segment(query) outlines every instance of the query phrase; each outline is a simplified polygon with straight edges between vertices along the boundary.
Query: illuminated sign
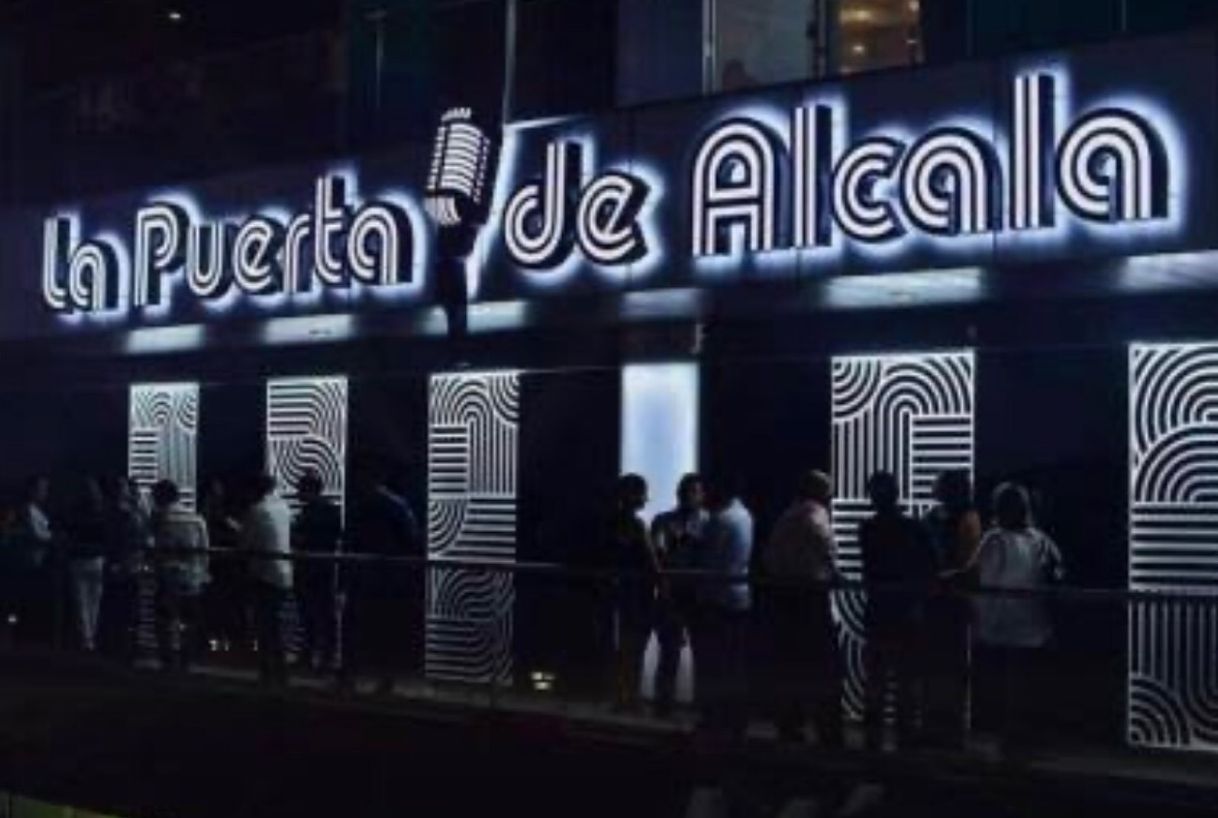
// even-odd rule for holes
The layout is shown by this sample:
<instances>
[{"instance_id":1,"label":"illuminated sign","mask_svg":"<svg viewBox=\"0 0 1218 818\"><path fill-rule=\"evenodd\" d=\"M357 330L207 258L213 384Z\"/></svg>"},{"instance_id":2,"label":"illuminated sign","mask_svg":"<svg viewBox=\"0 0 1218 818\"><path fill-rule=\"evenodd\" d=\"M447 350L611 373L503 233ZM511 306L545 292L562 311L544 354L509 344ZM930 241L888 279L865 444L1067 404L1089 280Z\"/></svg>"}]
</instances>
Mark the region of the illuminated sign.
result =
<instances>
[{"instance_id":1,"label":"illuminated sign","mask_svg":"<svg viewBox=\"0 0 1218 818\"><path fill-rule=\"evenodd\" d=\"M490 199L489 178L495 164L494 143L473 120L472 112L467 108L454 108L445 113L437 132L426 187L425 208L439 226L455 227L468 223L484 223Z\"/></svg>"},{"instance_id":2,"label":"illuminated sign","mask_svg":"<svg viewBox=\"0 0 1218 818\"><path fill-rule=\"evenodd\" d=\"M493 128L459 106L442 114L433 142L362 160L343 172L274 172L265 186L253 178L205 183L196 190L114 197L22 220L13 233L24 269L41 262L41 299L49 309L7 323L40 331L63 324L209 323L219 315L311 314L440 305L498 301L647 289L702 289L765 281L968 267L983 270L1084 259L1201 251L1218 247L1218 187L1210 144L1218 140L1218 38L1210 32L1158 40L1106 44L1060 56L972 63L770 89ZM38 251L30 246L29 233L42 236Z\"/></svg>"},{"instance_id":3,"label":"illuminated sign","mask_svg":"<svg viewBox=\"0 0 1218 818\"><path fill-rule=\"evenodd\" d=\"M505 216L504 237L512 259L523 267L542 269L558 266L570 255L576 245L586 258L599 265L628 264L646 255L648 247L638 223L639 214L651 190L645 181L628 173L613 171L602 173L581 189L577 188L582 162L582 148L574 142L554 142L547 147L545 175L542 180L526 183L509 200Z\"/></svg>"},{"instance_id":4,"label":"illuminated sign","mask_svg":"<svg viewBox=\"0 0 1218 818\"><path fill-rule=\"evenodd\" d=\"M1170 123L1134 105L1104 105L1077 112L1063 106L1066 80L1051 71L1017 75L1012 95L1011 135L1001 136L997 122L942 123L915 137L894 128L847 142L848 105L841 101L815 101L797 106L781 124L769 117L733 114L707 128L695 144L688 170L688 251L694 259L833 247L839 235L856 244L889 245L911 234L947 238L996 232L1048 230L1065 219L1108 225L1169 219L1172 162L1188 161L1168 148L1173 142ZM508 199L502 236L513 263L534 270L560 267L577 247L586 259L600 266L628 265L659 249L648 246L638 219L652 190L644 180L627 172L605 171L580 187L581 146L561 139L547 144L544 175L521 185Z\"/></svg>"},{"instance_id":5,"label":"illuminated sign","mask_svg":"<svg viewBox=\"0 0 1218 818\"><path fill-rule=\"evenodd\" d=\"M79 220L71 215L55 215L44 222L42 292L45 305L57 312L123 312L129 308L154 309L166 306L173 283L180 279L198 300L220 300L234 292L255 296L301 293L315 287L347 287L354 282L383 288L413 283L417 214L397 201L373 199L356 204L347 175L327 173L316 180L312 208L280 219L259 212L239 220L202 218L182 201L154 200L137 209L130 242L111 234L82 239Z\"/></svg>"}]
</instances>

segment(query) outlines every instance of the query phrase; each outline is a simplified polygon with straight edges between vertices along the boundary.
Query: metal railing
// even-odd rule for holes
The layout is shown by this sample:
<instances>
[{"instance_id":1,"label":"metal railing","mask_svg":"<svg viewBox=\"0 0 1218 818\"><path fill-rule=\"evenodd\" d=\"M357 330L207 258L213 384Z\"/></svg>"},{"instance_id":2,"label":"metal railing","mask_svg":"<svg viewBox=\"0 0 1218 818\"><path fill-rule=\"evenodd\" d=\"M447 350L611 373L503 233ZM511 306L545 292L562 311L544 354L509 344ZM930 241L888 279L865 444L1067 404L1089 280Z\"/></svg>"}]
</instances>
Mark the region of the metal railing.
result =
<instances>
[{"instance_id":1,"label":"metal railing","mask_svg":"<svg viewBox=\"0 0 1218 818\"><path fill-rule=\"evenodd\" d=\"M820 583L688 570L641 576L593 566L362 555L270 554L217 549L206 552L149 552L134 570L105 572L94 644L83 644L81 570L66 558L53 559L37 570L7 572L2 588L7 642L16 648L88 649L143 670L187 670L351 695L372 693L475 698L481 705L539 707L685 729L696 724L731 735L752 734L867 749L949 747L987 755L1005 748L1131 754L1157 749L1212 749L1214 657L1208 650L1218 643L1218 595L1083 588L1002 589L933 582L884 586L848 580ZM293 582L274 585L255 566L292 565ZM192 561L207 557L209 582L186 577Z\"/></svg>"}]
</instances>

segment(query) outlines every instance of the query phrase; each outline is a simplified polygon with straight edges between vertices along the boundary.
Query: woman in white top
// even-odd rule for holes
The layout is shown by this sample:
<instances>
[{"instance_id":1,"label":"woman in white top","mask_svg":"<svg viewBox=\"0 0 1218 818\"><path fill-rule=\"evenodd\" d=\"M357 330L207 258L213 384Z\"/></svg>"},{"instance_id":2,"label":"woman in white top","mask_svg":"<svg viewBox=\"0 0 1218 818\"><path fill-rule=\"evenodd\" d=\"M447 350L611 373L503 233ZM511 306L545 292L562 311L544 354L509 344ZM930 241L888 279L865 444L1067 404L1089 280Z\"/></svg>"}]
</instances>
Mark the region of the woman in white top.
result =
<instances>
[{"instance_id":1,"label":"woman in white top","mask_svg":"<svg viewBox=\"0 0 1218 818\"><path fill-rule=\"evenodd\" d=\"M1047 698L1049 668L1044 656L1053 639L1053 624L1047 599L1042 595L1002 594L1003 590L1036 592L1064 579L1061 553L1051 538L1032 524L1028 493L1023 487L1009 483L999 486L994 493L995 526L983 536L974 565L982 592L976 599L976 638L979 644L979 687L989 687L994 693L990 700L1000 701L1002 731L1008 744L1025 742L1033 736L1041 719L1038 704Z\"/></svg>"}]
</instances>

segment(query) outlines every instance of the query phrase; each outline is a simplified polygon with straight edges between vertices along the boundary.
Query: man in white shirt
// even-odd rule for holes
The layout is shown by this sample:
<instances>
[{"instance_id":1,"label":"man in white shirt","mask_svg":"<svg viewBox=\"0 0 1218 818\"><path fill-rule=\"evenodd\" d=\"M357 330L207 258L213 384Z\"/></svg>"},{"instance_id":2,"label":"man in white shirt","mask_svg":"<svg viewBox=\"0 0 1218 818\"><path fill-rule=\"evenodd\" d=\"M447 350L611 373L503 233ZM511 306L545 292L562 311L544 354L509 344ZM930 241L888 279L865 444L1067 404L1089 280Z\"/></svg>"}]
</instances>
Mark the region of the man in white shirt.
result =
<instances>
[{"instance_id":1,"label":"man in white shirt","mask_svg":"<svg viewBox=\"0 0 1218 818\"><path fill-rule=\"evenodd\" d=\"M155 511L153 522L153 541L156 549L165 554L157 558L158 624L158 646L164 670L187 670L201 644L202 626L202 597L205 587L210 580L208 555L209 541L206 524L202 517L180 506L180 490L171 480L161 480L152 489Z\"/></svg>"},{"instance_id":2,"label":"man in white shirt","mask_svg":"<svg viewBox=\"0 0 1218 818\"><path fill-rule=\"evenodd\" d=\"M799 481L795 500L776 523L762 558L766 577L776 583L765 592L768 625L772 628L773 650L772 682L777 701L777 718L780 735L786 740L801 741L805 722L810 710L821 745L836 748L843 746L840 661L828 589L815 584L830 583L838 579L835 542L829 512L833 484L827 474L809 470Z\"/></svg>"},{"instance_id":3,"label":"man in white shirt","mask_svg":"<svg viewBox=\"0 0 1218 818\"><path fill-rule=\"evenodd\" d=\"M293 566L289 559L291 538L291 511L287 503L276 491L276 479L270 475L261 475L255 482L254 495L257 499L248 510L243 521L241 535L242 548L251 553L250 569L261 677L264 684L281 685L287 682L286 632L284 610L290 599L293 587Z\"/></svg>"},{"instance_id":4,"label":"man in white shirt","mask_svg":"<svg viewBox=\"0 0 1218 818\"><path fill-rule=\"evenodd\" d=\"M754 520L735 489L722 482L711 482L708 486L710 516L705 532L705 541L694 563L696 568L732 578L704 580L700 584L692 631L698 695L706 729L724 732L729 739L741 739L747 724L747 626L752 601L748 577L754 538Z\"/></svg>"}]
</instances>

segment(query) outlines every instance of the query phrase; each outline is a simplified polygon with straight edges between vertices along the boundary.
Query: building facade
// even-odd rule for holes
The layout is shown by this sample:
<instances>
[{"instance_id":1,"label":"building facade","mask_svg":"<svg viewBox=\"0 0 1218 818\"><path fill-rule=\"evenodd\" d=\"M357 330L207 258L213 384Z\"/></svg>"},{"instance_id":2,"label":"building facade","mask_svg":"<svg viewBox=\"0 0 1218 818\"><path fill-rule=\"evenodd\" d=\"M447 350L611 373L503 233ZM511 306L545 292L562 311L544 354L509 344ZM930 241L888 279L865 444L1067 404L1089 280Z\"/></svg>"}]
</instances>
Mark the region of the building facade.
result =
<instances>
[{"instance_id":1,"label":"building facade","mask_svg":"<svg viewBox=\"0 0 1218 818\"><path fill-rule=\"evenodd\" d=\"M62 175L41 187L34 162L0 225L0 342L5 346L4 447L8 481L47 470L176 478L194 497L213 481L265 466L287 484L312 467L341 501L353 463L387 458L427 526L433 558L589 564L616 475L633 470L649 478L655 512L687 470L738 476L763 532L782 508L801 469L831 469L844 570L859 571L853 538L871 471L894 470L910 508L924 507L939 472L967 469L982 492L1013 478L1035 490L1040 521L1063 546L1073 584L1096 588L1209 593L1218 582L1214 385L1218 384L1218 175L1211 148L1218 135L1218 34L1167 3L1084 3L1079 15L1035 3L663 1L518 3L347 7L342 122L332 132L305 116L302 137L280 162L211 161L206 127L191 141L127 142L183 162L159 178L155 161L107 163L81 138L61 150L101 168L77 193ZM1073 609L1059 621L1067 696L1088 705L1063 717L1076 730L1152 746L1218 748L1218 624L1200 614L1166 618L1152 602ZM578 676L603 634L554 625L554 591L515 587L508 577L439 568L427 583L426 671L439 680L508 682L543 667ZM857 708L861 634L853 605L842 605L843 641L854 668L845 706ZM470 37L431 40L448 18ZM191 166L229 172L190 179Z\"/></svg>"}]
</instances>

